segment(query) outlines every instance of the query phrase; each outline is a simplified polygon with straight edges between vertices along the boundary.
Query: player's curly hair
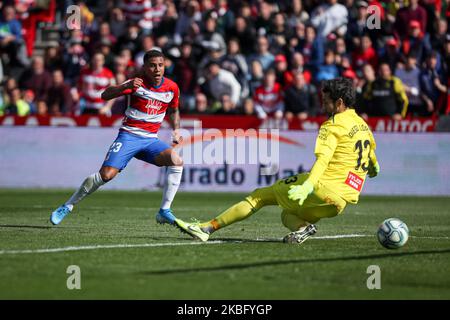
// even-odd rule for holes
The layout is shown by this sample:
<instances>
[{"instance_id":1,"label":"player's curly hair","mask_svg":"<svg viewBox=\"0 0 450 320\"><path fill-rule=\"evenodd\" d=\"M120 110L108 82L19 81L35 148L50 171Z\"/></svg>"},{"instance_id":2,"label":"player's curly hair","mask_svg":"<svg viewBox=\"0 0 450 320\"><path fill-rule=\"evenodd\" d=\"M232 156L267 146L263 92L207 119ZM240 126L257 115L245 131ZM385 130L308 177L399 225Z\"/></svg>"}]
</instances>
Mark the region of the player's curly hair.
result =
<instances>
[{"instance_id":1,"label":"player's curly hair","mask_svg":"<svg viewBox=\"0 0 450 320\"><path fill-rule=\"evenodd\" d=\"M355 95L355 91L353 87L353 84L351 80L346 78L337 78L329 80L324 80L322 83L322 92L327 93L334 103L340 98L342 99L346 107L353 108L356 100Z\"/></svg>"}]
</instances>

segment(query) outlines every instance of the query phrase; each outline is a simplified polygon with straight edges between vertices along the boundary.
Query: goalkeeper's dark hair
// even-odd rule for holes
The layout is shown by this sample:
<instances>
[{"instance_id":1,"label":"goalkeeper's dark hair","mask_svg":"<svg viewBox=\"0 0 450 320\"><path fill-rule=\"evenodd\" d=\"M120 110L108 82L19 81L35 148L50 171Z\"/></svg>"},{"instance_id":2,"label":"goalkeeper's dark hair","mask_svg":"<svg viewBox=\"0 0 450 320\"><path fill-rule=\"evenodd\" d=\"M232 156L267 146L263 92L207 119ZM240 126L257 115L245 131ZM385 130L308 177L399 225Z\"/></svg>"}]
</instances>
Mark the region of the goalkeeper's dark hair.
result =
<instances>
[{"instance_id":1,"label":"goalkeeper's dark hair","mask_svg":"<svg viewBox=\"0 0 450 320\"><path fill-rule=\"evenodd\" d=\"M164 60L165 56L162 52L162 51L156 49L152 49L148 51L147 51L144 56L143 59L144 64L145 64L151 59L157 57L162 57Z\"/></svg>"},{"instance_id":2,"label":"goalkeeper's dark hair","mask_svg":"<svg viewBox=\"0 0 450 320\"><path fill-rule=\"evenodd\" d=\"M337 79L325 80L322 83L322 92L327 93L333 102L334 103L340 98L342 99L345 106L349 108L353 108L356 100L355 96L355 92L352 81L346 78L335 78Z\"/></svg>"}]
</instances>

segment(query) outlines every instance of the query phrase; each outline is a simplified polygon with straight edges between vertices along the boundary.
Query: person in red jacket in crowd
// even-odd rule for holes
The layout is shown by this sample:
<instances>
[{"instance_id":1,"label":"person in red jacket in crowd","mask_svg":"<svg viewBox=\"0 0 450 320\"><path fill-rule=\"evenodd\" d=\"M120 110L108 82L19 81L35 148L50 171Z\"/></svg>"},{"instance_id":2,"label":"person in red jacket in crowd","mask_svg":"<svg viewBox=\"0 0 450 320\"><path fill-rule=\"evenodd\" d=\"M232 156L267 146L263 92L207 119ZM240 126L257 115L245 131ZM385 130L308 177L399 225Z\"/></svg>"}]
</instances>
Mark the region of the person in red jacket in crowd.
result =
<instances>
[{"instance_id":1,"label":"person in red jacket in crowd","mask_svg":"<svg viewBox=\"0 0 450 320\"><path fill-rule=\"evenodd\" d=\"M78 86L81 96L85 101L84 109L82 110L83 114L109 114L113 104L114 100L105 101L101 96L102 92L108 87L115 84L115 79L112 71L104 67L105 60L103 54L97 53L92 57L91 67L82 70L79 81Z\"/></svg>"},{"instance_id":2,"label":"person in red jacket in crowd","mask_svg":"<svg viewBox=\"0 0 450 320\"><path fill-rule=\"evenodd\" d=\"M399 9L396 15L396 21L395 19L394 29L397 34L397 38L403 38L408 35L409 25L410 21L415 20L419 22L421 30L424 34L426 30L427 20L428 19L426 10L421 6L419 4L419 0L410 0L409 6Z\"/></svg>"},{"instance_id":3,"label":"person in red jacket in crowd","mask_svg":"<svg viewBox=\"0 0 450 320\"><path fill-rule=\"evenodd\" d=\"M360 69L364 64L368 63L375 69L377 69L378 59L377 53L372 46L372 41L368 35L361 36L359 48L354 52L352 56L353 64L353 68L356 70Z\"/></svg>"},{"instance_id":4,"label":"person in red jacket in crowd","mask_svg":"<svg viewBox=\"0 0 450 320\"><path fill-rule=\"evenodd\" d=\"M422 32L421 25L418 20L411 20L409 23L409 31L408 36L402 39L401 48L401 52L404 59L411 53L415 53L416 57L420 64L431 50L429 42L424 36L424 33Z\"/></svg>"},{"instance_id":5,"label":"person in red jacket in crowd","mask_svg":"<svg viewBox=\"0 0 450 320\"><path fill-rule=\"evenodd\" d=\"M276 75L275 70L269 69L264 76L263 85L259 87L255 90L254 100L255 104L255 109L257 116L261 119L265 119L270 116L278 120L282 119L284 111L284 103L282 93L282 88L280 84L276 82Z\"/></svg>"}]
</instances>

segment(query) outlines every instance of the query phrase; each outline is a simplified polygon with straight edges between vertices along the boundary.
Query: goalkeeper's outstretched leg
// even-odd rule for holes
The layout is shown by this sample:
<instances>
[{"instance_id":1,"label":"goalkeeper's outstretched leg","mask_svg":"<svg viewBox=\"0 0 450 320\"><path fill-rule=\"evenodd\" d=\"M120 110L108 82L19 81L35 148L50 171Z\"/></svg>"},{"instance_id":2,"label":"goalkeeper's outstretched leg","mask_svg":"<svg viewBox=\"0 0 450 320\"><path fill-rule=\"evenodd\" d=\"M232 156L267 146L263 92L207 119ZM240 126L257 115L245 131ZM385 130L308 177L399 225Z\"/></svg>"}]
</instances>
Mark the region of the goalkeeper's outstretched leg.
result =
<instances>
[{"instance_id":1,"label":"goalkeeper's outstretched leg","mask_svg":"<svg viewBox=\"0 0 450 320\"><path fill-rule=\"evenodd\" d=\"M178 228L194 237L207 241L212 233L222 228L247 218L265 206L274 205L278 205L283 208L281 215L282 223L292 232L284 237L283 241L289 243L302 243L308 238L316 232L316 228L313 224L323 218L334 217L343 211L346 205L346 202L329 189L320 184L314 190L301 205L296 201L290 200L288 194L289 187L293 185L302 184L308 177L308 173L304 173L284 179L280 180L271 186L257 189L244 199L231 207L215 218L207 222L201 223L188 223L176 218L176 224Z\"/></svg>"},{"instance_id":2,"label":"goalkeeper's outstretched leg","mask_svg":"<svg viewBox=\"0 0 450 320\"><path fill-rule=\"evenodd\" d=\"M274 205L278 204L272 187L265 187L263 188L259 188L255 190L243 200L232 206L215 218L207 222L201 223L187 223L179 219L175 220L176 224L180 230L203 241L207 241L210 235L214 232L222 228L247 218L265 206Z\"/></svg>"}]
</instances>

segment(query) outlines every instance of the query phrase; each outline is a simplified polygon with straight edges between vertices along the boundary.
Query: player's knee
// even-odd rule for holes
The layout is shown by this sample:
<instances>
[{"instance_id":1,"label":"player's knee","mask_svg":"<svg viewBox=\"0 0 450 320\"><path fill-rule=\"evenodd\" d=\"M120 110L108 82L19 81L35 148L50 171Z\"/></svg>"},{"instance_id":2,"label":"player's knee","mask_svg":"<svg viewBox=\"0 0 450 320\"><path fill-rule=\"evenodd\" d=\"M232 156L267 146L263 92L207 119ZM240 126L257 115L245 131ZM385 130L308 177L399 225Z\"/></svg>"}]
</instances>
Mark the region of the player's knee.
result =
<instances>
[{"instance_id":1,"label":"player's knee","mask_svg":"<svg viewBox=\"0 0 450 320\"><path fill-rule=\"evenodd\" d=\"M105 183L111 181L117 174L117 170L112 169L108 168L102 168L100 171L100 175L102 179Z\"/></svg>"},{"instance_id":2,"label":"player's knee","mask_svg":"<svg viewBox=\"0 0 450 320\"><path fill-rule=\"evenodd\" d=\"M297 216L296 215L284 210L281 214L281 220L283 225L291 231L296 231L300 229L301 227L306 226L306 222Z\"/></svg>"},{"instance_id":3,"label":"player's knee","mask_svg":"<svg viewBox=\"0 0 450 320\"><path fill-rule=\"evenodd\" d=\"M176 152L172 151L171 156L172 165L175 166L183 166L184 163L183 160Z\"/></svg>"}]
</instances>

